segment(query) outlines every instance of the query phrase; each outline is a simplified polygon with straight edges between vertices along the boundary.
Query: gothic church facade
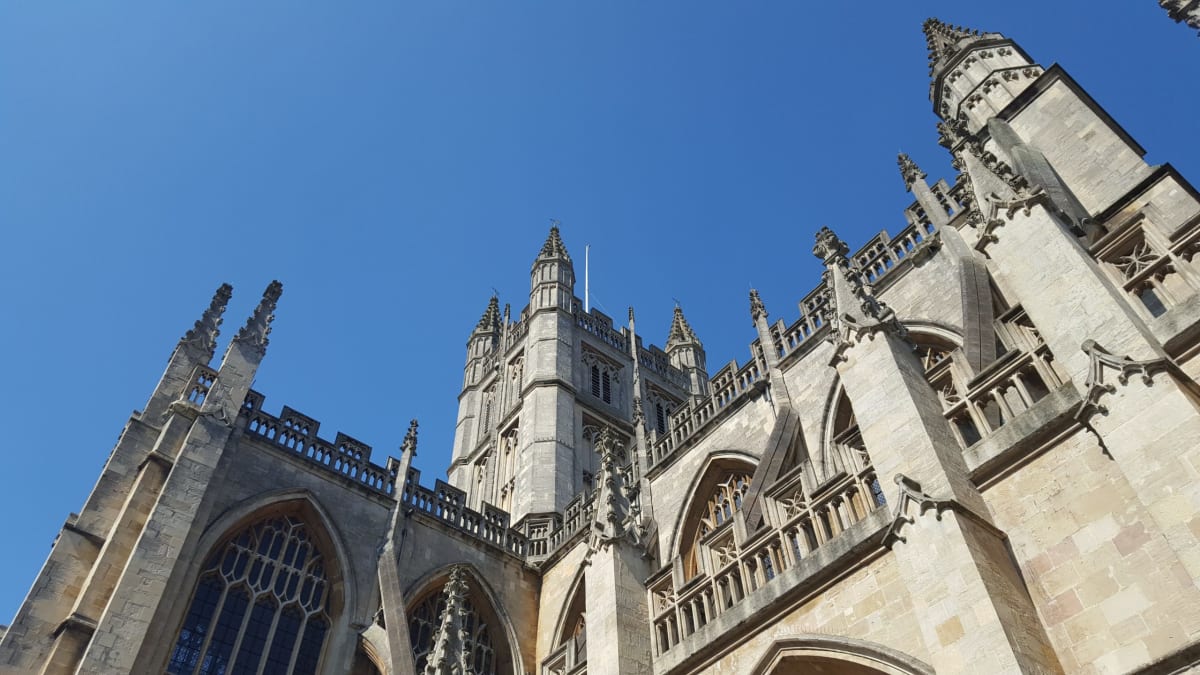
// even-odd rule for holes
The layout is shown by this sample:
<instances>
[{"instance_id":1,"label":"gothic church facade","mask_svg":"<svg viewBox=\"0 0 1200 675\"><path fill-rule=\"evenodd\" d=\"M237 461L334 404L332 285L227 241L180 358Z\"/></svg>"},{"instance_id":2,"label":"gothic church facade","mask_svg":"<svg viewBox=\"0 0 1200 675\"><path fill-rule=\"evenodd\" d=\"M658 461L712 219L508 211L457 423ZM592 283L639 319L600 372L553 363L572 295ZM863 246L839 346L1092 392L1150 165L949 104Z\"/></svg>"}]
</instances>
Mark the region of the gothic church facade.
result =
<instances>
[{"instance_id":1,"label":"gothic church facade","mask_svg":"<svg viewBox=\"0 0 1200 675\"><path fill-rule=\"evenodd\" d=\"M904 154L898 162L911 199L898 234L880 233L854 252L828 228L816 233L813 252L826 269L815 289L797 292L799 312L773 316L754 291L748 304L756 335L749 360L709 370L702 342L677 308L664 349L642 342L632 311L620 326L576 298L573 259L554 228L533 262L528 305L516 313L493 297L470 336L448 480L427 480L416 467L417 424L411 424L398 457L374 458L369 446L285 405L276 412L250 384L264 356L281 285L273 282L216 367L210 364L230 287L224 286L178 345L146 406L129 419L88 500L66 523L0 646L0 673L347 674L351 675L706 673L1161 673L1189 671L1200 658L1200 195L1169 165L1146 165L1141 147L1058 66L1042 68L1013 39L928 21L932 101L958 176L934 183Z\"/></svg>"}]
</instances>

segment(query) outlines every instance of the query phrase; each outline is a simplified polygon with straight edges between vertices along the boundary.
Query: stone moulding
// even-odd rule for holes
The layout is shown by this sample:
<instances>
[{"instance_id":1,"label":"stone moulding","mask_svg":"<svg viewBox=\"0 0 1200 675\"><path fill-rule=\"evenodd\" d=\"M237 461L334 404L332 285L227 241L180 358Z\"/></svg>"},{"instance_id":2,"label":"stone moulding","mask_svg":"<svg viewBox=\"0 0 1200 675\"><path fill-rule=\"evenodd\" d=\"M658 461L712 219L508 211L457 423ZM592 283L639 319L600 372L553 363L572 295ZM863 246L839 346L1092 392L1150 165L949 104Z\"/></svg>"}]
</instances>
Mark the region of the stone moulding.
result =
<instances>
[{"instance_id":1,"label":"stone moulding","mask_svg":"<svg viewBox=\"0 0 1200 675\"><path fill-rule=\"evenodd\" d=\"M1108 407L1101 403L1101 399L1105 394L1114 393L1118 388L1110 381L1105 381L1105 371L1110 369L1116 371L1116 380L1121 386L1127 385L1131 375L1139 375L1145 386L1152 386L1154 375L1160 372L1178 372L1178 366L1170 359L1166 357L1144 360L1134 360L1126 356L1116 356L1092 339L1088 339L1081 345L1081 349L1089 355L1090 360L1083 398L1079 405L1075 414L1075 419L1086 420L1097 412L1104 414L1108 414Z\"/></svg>"}]
</instances>

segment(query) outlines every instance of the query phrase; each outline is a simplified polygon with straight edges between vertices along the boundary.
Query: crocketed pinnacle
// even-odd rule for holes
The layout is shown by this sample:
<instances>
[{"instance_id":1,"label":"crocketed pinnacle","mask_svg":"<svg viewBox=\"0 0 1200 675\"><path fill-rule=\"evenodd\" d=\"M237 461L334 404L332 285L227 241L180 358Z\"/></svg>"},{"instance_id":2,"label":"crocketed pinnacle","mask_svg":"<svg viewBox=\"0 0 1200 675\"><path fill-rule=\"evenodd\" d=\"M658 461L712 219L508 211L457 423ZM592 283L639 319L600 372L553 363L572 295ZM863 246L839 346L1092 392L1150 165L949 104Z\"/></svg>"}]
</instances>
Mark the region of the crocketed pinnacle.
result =
<instances>
[{"instance_id":1,"label":"crocketed pinnacle","mask_svg":"<svg viewBox=\"0 0 1200 675\"><path fill-rule=\"evenodd\" d=\"M680 306L675 306L673 318L666 347L668 351L680 346L687 345L693 345L700 348L701 343L693 330L687 321Z\"/></svg>"},{"instance_id":2,"label":"crocketed pinnacle","mask_svg":"<svg viewBox=\"0 0 1200 675\"><path fill-rule=\"evenodd\" d=\"M980 38L981 32L960 26L946 24L935 18L928 18L923 25L923 29L926 39L929 56L930 72L931 76L936 76L941 66L959 52L966 44Z\"/></svg>"},{"instance_id":3,"label":"crocketed pinnacle","mask_svg":"<svg viewBox=\"0 0 1200 675\"><path fill-rule=\"evenodd\" d=\"M564 245L560 235L558 226L554 224L551 228L548 236L536 260L551 259L557 258L565 260L567 263L571 263L571 259Z\"/></svg>"},{"instance_id":4,"label":"crocketed pinnacle","mask_svg":"<svg viewBox=\"0 0 1200 675\"><path fill-rule=\"evenodd\" d=\"M418 426L418 419L412 419L401 445L401 453L410 453L415 456L417 448Z\"/></svg>"},{"instance_id":5,"label":"crocketed pinnacle","mask_svg":"<svg viewBox=\"0 0 1200 675\"><path fill-rule=\"evenodd\" d=\"M182 340L185 344L193 346L211 359L215 350L216 340L219 335L219 328L223 321L222 317L232 293L232 286L226 283L220 286L215 293L210 304L201 317L185 335Z\"/></svg>"},{"instance_id":6,"label":"crocketed pinnacle","mask_svg":"<svg viewBox=\"0 0 1200 675\"><path fill-rule=\"evenodd\" d=\"M466 599L467 587L464 569L460 566L455 566L450 573L450 577L443 591L444 607L437 630L432 639L423 675L467 675L472 672L469 662L468 646L464 639L467 635L466 626Z\"/></svg>"},{"instance_id":7,"label":"crocketed pinnacle","mask_svg":"<svg viewBox=\"0 0 1200 675\"><path fill-rule=\"evenodd\" d=\"M756 289L751 289L749 294L751 315L752 319L756 321L759 317L766 318L768 314L764 304L761 299L760 295Z\"/></svg>"},{"instance_id":8,"label":"crocketed pinnacle","mask_svg":"<svg viewBox=\"0 0 1200 675\"><path fill-rule=\"evenodd\" d=\"M264 353L269 341L268 336L271 331L271 325L278 300L282 292L282 283L275 279L267 287L260 302L247 322L238 332L232 341L249 345L261 353Z\"/></svg>"},{"instance_id":9,"label":"crocketed pinnacle","mask_svg":"<svg viewBox=\"0 0 1200 675\"><path fill-rule=\"evenodd\" d=\"M500 313L497 296L493 295L490 299L488 304L476 327L474 332L478 333L483 332L498 332L500 325Z\"/></svg>"},{"instance_id":10,"label":"crocketed pinnacle","mask_svg":"<svg viewBox=\"0 0 1200 675\"><path fill-rule=\"evenodd\" d=\"M906 190L911 192L911 186L919 180L924 179L926 175L907 153L900 152L898 156L898 164Z\"/></svg>"}]
</instances>

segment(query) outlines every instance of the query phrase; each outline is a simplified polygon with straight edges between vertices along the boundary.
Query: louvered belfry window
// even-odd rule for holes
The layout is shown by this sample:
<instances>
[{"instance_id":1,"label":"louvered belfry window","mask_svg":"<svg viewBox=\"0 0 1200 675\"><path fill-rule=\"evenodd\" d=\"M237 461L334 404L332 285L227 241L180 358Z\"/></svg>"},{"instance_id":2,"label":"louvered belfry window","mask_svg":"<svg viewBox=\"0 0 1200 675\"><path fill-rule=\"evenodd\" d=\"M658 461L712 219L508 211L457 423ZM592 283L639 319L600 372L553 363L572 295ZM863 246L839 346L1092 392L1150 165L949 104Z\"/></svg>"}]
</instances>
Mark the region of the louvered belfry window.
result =
<instances>
[{"instance_id":1,"label":"louvered belfry window","mask_svg":"<svg viewBox=\"0 0 1200 675\"><path fill-rule=\"evenodd\" d=\"M178 675L270 675L274 674L315 675L330 622L327 608L328 582L322 557L302 520L289 515L265 519L243 530L207 560L166 671Z\"/></svg>"}]
</instances>

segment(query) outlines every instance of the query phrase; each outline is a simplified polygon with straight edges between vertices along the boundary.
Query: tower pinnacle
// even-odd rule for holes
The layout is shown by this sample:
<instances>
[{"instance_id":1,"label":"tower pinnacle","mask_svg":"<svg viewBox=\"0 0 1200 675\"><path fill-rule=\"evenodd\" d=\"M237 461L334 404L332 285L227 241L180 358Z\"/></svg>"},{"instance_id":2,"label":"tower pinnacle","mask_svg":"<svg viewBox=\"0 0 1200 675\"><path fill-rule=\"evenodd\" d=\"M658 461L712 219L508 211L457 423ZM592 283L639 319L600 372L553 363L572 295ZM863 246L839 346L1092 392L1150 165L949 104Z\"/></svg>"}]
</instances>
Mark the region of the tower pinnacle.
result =
<instances>
[{"instance_id":1,"label":"tower pinnacle","mask_svg":"<svg viewBox=\"0 0 1200 675\"><path fill-rule=\"evenodd\" d=\"M924 179L926 175L907 153L900 152L898 156L898 166L907 191L911 191L912 185L919 180Z\"/></svg>"},{"instance_id":2,"label":"tower pinnacle","mask_svg":"<svg viewBox=\"0 0 1200 675\"><path fill-rule=\"evenodd\" d=\"M556 258L561 259L570 264L571 259L561 238L556 220L556 224L551 227L547 238L542 248L537 257L537 261Z\"/></svg>"},{"instance_id":3,"label":"tower pinnacle","mask_svg":"<svg viewBox=\"0 0 1200 675\"><path fill-rule=\"evenodd\" d=\"M674 314L666 346L668 353L674 348L686 344L693 344L701 347L701 343L685 317L680 306L677 305L674 309Z\"/></svg>"},{"instance_id":4,"label":"tower pinnacle","mask_svg":"<svg viewBox=\"0 0 1200 675\"><path fill-rule=\"evenodd\" d=\"M232 293L232 286L227 283L220 286L215 293L208 308L204 312L202 316L180 341L185 345L192 347L201 354L205 355L207 359L211 359L215 352L216 340L219 334L219 328L222 323L222 316Z\"/></svg>"},{"instance_id":5,"label":"tower pinnacle","mask_svg":"<svg viewBox=\"0 0 1200 675\"><path fill-rule=\"evenodd\" d=\"M965 46L981 37L980 31L944 23L935 18L928 18L923 25L929 56L930 75L936 76L941 68Z\"/></svg>"},{"instance_id":6,"label":"tower pinnacle","mask_svg":"<svg viewBox=\"0 0 1200 675\"><path fill-rule=\"evenodd\" d=\"M282 292L282 283L276 280L271 282L265 290L262 298L251 316L233 339L233 341L248 344L261 354L265 352L277 302Z\"/></svg>"},{"instance_id":7,"label":"tower pinnacle","mask_svg":"<svg viewBox=\"0 0 1200 675\"><path fill-rule=\"evenodd\" d=\"M497 295L493 295L473 332L478 333L498 332L500 325L500 314Z\"/></svg>"}]
</instances>

